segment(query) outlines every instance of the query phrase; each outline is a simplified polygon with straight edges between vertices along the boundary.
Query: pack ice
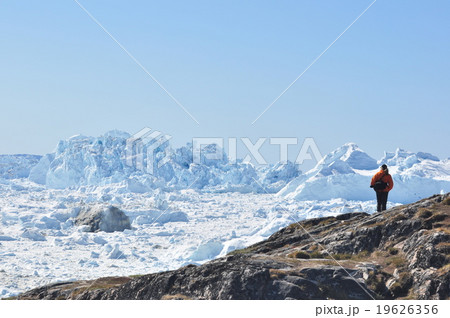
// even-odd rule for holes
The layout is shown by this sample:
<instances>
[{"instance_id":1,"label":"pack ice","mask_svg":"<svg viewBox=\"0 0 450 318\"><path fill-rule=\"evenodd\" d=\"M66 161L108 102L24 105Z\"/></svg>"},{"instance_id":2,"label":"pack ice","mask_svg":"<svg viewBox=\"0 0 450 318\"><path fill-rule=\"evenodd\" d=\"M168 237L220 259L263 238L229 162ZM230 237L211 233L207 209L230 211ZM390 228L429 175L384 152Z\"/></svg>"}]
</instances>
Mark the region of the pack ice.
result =
<instances>
[{"instance_id":1,"label":"pack ice","mask_svg":"<svg viewBox=\"0 0 450 318\"><path fill-rule=\"evenodd\" d=\"M111 276L142 274L177 268L186 264L199 264L262 240L286 225L304 219L357 211L373 212L375 206L373 190L369 188L370 178L382 163L388 164L395 183L394 189L390 194L389 206L410 202L429 195L450 190L450 162L426 153L413 153L399 149L392 153L386 152L380 160L373 159L353 143L346 144L327 155L311 170L303 173L291 162L261 167L239 161L231 164L225 155L217 161L203 156L200 163L193 163L191 144L173 150L169 144L156 150L156 157L168 152L168 162L152 175L126 164L126 141L130 134L113 130L99 137L76 136L60 141L54 151L43 156L21 155L0 155L0 298L12 296L25 290L53 282ZM81 219L98 221L98 227L78 221ZM91 217L85 218L82 211L98 211ZM217 150L212 146L205 149L205 153Z\"/></svg>"}]
</instances>

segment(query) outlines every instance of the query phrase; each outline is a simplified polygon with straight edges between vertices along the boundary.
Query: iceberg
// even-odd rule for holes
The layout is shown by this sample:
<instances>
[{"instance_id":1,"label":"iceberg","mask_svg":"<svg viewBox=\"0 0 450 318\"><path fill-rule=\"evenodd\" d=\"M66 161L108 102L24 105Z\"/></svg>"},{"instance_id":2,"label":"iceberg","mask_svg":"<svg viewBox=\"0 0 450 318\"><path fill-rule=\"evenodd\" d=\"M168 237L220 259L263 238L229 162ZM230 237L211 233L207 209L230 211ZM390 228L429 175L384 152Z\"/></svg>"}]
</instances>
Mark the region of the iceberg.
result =
<instances>
[{"instance_id":1,"label":"iceberg","mask_svg":"<svg viewBox=\"0 0 450 318\"><path fill-rule=\"evenodd\" d=\"M14 155L0 155L0 178L9 179L28 178L30 174L32 167L36 165L40 160L41 156L37 155L19 154Z\"/></svg>"},{"instance_id":2,"label":"iceberg","mask_svg":"<svg viewBox=\"0 0 450 318\"><path fill-rule=\"evenodd\" d=\"M450 191L450 164L449 160L440 161L436 156L422 152L414 153L399 149L391 153L386 151L382 158L377 161L369 156L354 143L348 143L326 155L314 168L290 181L277 195L287 199L304 200L328 200L338 198L363 201L372 200L375 196L374 191L369 187L372 176L377 172L379 165L387 164L393 177L394 187L389 194L389 201L403 203L410 203L437 193Z\"/></svg>"},{"instance_id":3,"label":"iceberg","mask_svg":"<svg viewBox=\"0 0 450 318\"><path fill-rule=\"evenodd\" d=\"M164 157L165 163L151 174L142 169L127 164L127 139L131 136L128 133L114 130L97 137L78 135L60 141L56 147L55 151L39 158L30 169L29 178L33 182L44 185L51 189L57 189L78 188L84 186L101 186L113 184L122 184L124 192L145 193L160 188L177 190L186 188L201 189L207 188L212 191L223 192L235 191L240 192L276 192L301 173L295 164L288 162L284 164L279 163L260 169L239 159L234 163L229 161L224 151L214 144L203 147L198 159L193 157L192 142L173 150L170 145L159 146L155 151L154 157L158 160ZM222 153L221 158L211 158L215 153Z\"/></svg>"},{"instance_id":4,"label":"iceberg","mask_svg":"<svg viewBox=\"0 0 450 318\"><path fill-rule=\"evenodd\" d=\"M4 180L1 186L9 188L18 187L4 179L26 178L49 189L79 189L83 191L97 187L113 186L119 194L129 193L146 194L160 189L168 192L186 189L191 189L219 193L231 192L248 193L277 193L278 196L297 200L327 200L337 198L349 200L372 200L374 196L373 190L369 188L370 179L382 163L389 166L395 185L388 198L394 202L408 203L433 194L450 191L450 159L441 160L432 154L421 152L415 153L399 148L392 152L385 152L380 161L371 157L354 143L346 143L323 157L314 168L304 173L300 171L297 165L289 161L265 166L255 166L240 159L231 162L223 150L216 144L205 145L200 153L193 154L193 146L191 142L174 150L168 142L154 149L154 157L158 160L164 158L164 164L151 172L129 165L127 143L130 133L114 130L97 137L75 135L58 143L54 152L41 156L24 155L0 156L0 180ZM104 194L105 200L112 198L111 194Z\"/></svg>"}]
</instances>

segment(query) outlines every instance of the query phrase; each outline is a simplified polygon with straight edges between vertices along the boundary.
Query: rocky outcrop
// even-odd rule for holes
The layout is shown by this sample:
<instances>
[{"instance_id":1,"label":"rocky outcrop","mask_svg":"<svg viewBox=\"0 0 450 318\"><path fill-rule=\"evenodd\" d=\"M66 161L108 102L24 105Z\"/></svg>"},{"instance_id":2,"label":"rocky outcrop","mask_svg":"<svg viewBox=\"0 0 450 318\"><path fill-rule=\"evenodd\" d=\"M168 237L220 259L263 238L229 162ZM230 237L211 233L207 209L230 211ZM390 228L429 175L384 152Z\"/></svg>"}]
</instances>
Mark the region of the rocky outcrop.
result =
<instances>
[{"instance_id":1,"label":"rocky outcrop","mask_svg":"<svg viewBox=\"0 0 450 318\"><path fill-rule=\"evenodd\" d=\"M116 207L112 206L106 208L99 206L94 207L89 207L83 208L76 218L74 223L79 226L85 226L87 231L90 232L103 231L107 232L122 231L126 229L131 229L130 219L125 214L125 213Z\"/></svg>"},{"instance_id":2,"label":"rocky outcrop","mask_svg":"<svg viewBox=\"0 0 450 318\"><path fill-rule=\"evenodd\" d=\"M244 249L235 251L226 256L199 266L190 265L177 270L134 277L114 277L52 285L32 290L21 295L18 299L446 299L450 298L449 232L450 194L434 196L412 204L398 207L371 215L364 213L352 213L331 217L313 219L295 223L272 235L269 239Z\"/></svg>"}]
</instances>

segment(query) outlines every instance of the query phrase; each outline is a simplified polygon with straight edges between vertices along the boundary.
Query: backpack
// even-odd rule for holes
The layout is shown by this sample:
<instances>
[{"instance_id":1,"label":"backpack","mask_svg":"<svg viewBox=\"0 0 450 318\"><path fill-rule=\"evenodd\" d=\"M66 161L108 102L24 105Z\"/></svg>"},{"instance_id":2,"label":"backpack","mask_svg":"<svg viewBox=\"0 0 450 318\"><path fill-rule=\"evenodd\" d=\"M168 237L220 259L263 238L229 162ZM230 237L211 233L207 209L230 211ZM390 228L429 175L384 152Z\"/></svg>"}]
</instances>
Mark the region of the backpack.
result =
<instances>
[{"instance_id":1,"label":"backpack","mask_svg":"<svg viewBox=\"0 0 450 318\"><path fill-rule=\"evenodd\" d=\"M376 191L382 190L386 189L388 185L387 183L382 181L382 179L384 176L379 179L379 180L374 183L373 188Z\"/></svg>"}]
</instances>

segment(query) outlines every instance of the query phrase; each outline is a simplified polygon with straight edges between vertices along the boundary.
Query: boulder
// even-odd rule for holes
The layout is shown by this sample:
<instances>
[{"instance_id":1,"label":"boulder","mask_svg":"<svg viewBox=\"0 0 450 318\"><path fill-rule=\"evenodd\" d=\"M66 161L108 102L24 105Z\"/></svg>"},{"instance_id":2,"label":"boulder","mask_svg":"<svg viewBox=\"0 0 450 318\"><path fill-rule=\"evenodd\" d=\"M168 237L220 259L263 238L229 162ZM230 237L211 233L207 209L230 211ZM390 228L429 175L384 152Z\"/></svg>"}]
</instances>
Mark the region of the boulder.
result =
<instances>
[{"instance_id":1,"label":"boulder","mask_svg":"<svg viewBox=\"0 0 450 318\"><path fill-rule=\"evenodd\" d=\"M75 224L79 226L85 226L88 232L93 232L102 231L106 232L123 231L126 229L131 229L130 221L123 211L113 206L105 207L97 206L82 209L78 216L77 216L75 220Z\"/></svg>"}]
</instances>

